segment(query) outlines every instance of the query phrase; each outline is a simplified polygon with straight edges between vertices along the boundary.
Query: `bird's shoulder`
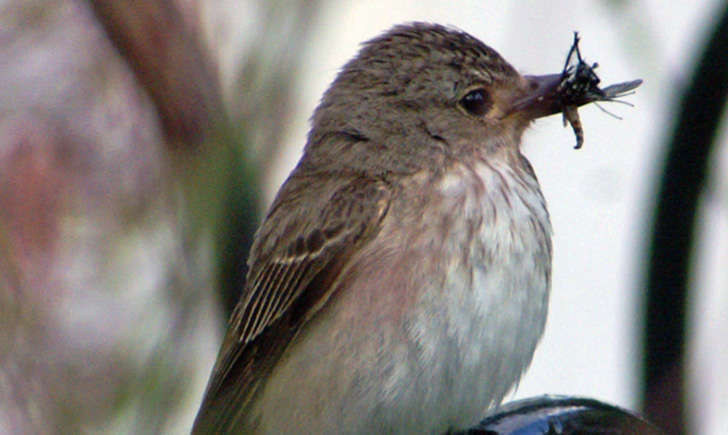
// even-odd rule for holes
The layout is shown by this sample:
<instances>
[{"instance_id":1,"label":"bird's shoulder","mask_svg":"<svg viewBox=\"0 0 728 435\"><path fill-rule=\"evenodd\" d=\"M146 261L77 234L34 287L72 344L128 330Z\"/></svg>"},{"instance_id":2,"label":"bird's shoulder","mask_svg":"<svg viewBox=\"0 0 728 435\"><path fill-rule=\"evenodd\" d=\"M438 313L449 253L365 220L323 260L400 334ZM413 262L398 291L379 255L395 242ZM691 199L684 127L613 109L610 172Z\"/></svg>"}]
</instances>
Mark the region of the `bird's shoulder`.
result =
<instances>
[{"instance_id":1,"label":"bird's shoulder","mask_svg":"<svg viewBox=\"0 0 728 435\"><path fill-rule=\"evenodd\" d=\"M312 279L326 269L330 269L334 262L339 263L377 232L383 218L387 213L392 194L392 185L381 178L357 174L320 173L316 174L298 174L294 172L282 187L258 232L250 254L246 290L231 322L231 328L236 328L240 341L250 341L264 328L289 308L288 303L296 299L299 293L304 291ZM279 300L264 307L258 303L260 299L266 299L270 293L277 293Z\"/></svg>"}]
</instances>

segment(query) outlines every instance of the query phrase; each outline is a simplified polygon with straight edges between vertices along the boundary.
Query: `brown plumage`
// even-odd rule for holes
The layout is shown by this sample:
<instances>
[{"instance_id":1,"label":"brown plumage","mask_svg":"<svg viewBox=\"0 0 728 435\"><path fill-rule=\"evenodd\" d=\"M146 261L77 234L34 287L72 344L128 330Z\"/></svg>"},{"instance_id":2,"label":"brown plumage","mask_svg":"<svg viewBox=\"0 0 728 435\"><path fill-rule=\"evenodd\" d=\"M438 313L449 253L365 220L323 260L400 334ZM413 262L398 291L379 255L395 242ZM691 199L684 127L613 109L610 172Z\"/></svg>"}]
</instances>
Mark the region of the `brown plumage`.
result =
<instances>
[{"instance_id":1,"label":"brown plumage","mask_svg":"<svg viewBox=\"0 0 728 435\"><path fill-rule=\"evenodd\" d=\"M316 109L303 156L278 193L259 230L249 256L247 284L233 314L192 432L197 433L311 433L442 432L474 424L488 407L497 405L528 365L544 327L550 282L551 250L549 217L533 170L519 149L522 133L533 119L562 111L565 101L557 91L561 77L523 77L494 50L466 33L432 24L415 23L396 27L365 44L357 56L344 66Z\"/></svg>"}]
</instances>

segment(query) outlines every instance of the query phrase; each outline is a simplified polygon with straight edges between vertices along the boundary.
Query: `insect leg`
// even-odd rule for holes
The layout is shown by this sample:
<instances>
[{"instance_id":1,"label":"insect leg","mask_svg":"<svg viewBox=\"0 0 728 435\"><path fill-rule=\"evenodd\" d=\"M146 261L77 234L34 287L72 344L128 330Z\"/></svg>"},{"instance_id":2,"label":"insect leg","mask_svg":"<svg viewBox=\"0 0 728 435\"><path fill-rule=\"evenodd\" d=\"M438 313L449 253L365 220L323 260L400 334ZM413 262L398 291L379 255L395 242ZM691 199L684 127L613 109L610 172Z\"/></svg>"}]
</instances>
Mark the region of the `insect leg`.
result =
<instances>
[{"instance_id":1,"label":"insect leg","mask_svg":"<svg viewBox=\"0 0 728 435\"><path fill-rule=\"evenodd\" d=\"M584 135L578 112L577 106L570 105L566 105L563 109L563 113L564 125L567 121L571 125L577 140L576 144L574 148L579 149L582 147L584 139Z\"/></svg>"}]
</instances>

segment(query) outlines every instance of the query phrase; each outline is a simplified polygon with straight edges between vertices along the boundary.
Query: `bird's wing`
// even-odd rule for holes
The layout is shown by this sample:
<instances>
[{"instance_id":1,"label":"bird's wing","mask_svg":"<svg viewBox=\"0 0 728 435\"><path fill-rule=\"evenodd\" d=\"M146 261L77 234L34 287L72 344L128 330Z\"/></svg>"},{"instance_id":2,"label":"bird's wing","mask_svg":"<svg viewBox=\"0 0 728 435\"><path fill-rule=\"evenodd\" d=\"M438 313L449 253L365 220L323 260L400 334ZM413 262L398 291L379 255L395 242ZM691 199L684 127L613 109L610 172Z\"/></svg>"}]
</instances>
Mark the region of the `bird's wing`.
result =
<instances>
[{"instance_id":1,"label":"bird's wing","mask_svg":"<svg viewBox=\"0 0 728 435\"><path fill-rule=\"evenodd\" d=\"M308 183L287 181L260 229L252 248L245 290L231 317L229 327L192 432L215 432L235 427L236 421L246 410L266 373L265 369L273 365L302 326L328 301L334 289L336 280L354 253L377 233L382 219L387 213L391 191L384 181L357 177L338 189L330 187L341 183L334 180L322 181L320 174ZM295 189L307 189L305 205ZM312 191L320 194L311 196Z\"/></svg>"}]
</instances>

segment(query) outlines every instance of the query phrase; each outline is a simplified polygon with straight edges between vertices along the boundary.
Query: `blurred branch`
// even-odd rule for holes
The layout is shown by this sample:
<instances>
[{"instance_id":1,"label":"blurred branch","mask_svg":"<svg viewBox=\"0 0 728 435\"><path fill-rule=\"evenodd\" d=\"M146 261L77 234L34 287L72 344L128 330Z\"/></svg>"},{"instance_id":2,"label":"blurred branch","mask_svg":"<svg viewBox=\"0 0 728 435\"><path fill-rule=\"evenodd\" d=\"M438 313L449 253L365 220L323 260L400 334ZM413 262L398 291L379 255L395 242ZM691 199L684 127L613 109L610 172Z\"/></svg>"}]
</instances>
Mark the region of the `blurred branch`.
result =
<instances>
[{"instance_id":1,"label":"blurred branch","mask_svg":"<svg viewBox=\"0 0 728 435\"><path fill-rule=\"evenodd\" d=\"M225 311L229 314L238 300L245 281L247 255L259 220L258 212L261 168L266 168L277 153L292 111L290 102L297 72L306 52L301 48L312 26L319 2L259 2L264 32L247 36L253 40L246 41L251 49L241 61L233 88L229 90L231 112L226 111L217 71L204 48L199 30L187 24L176 2L162 1L145 2L105 0L89 0L93 10L116 48L151 98L160 118L169 146L195 150L205 142L216 147L203 164L199 158L193 173L185 173L189 211L194 215L192 228L213 227L216 238L218 288Z\"/></svg>"},{"instance_id":2,"label":"blurred branch","mask_svg":"<svg viewBox=\"0 0 728 435\"><path fill-rule=\"evenodd\" d=\"M184 1L24 0L4 4L0 16L0 59L7 60L0 69L0 104L7 112L0 121L0 280L0 433L126 432L130 424L141 433L171 432L186 405L184 396L193 394L200 366L212 363L215 344L212 275L220 266L219 288L229 289L233 304L240 292L244 273L234 276L244 262L257 219L260 166L251 155L248 129L261 128L279 135L285 122L280 103L265 111L266 99L255 100L248 122L231 124L222 97L217 68L220 53L203 44L195 2ZM280 88L267 82L293 73L286 65L268 60L270 68L257 70L264 90ZM301 25L294 18L280 42L283 47ZM281 23L271 22L262 37L279 38ZM231 101L248 101L246 92L232 92ZM216 2L208 4L220 16L231 15ZM280 10L307 10L276 4ZM269 123L257 122L263 111ZM289 93L274 94L281 102Z\"/></svg>"},{"instance_id":3,"label":"blurred branch","mask_svg":"<svg viewBox=\"0 0 728 435\"><path fill-rule=\"evenodd\" d=\"M170 146L184 145L193 147L202 145L214 124L225 114L218 80L213 67L203 48L197 32L186 24L175 2L161 1L140 2L129 0L89 0L92 9L118 51L130 66L142 87L148 92L157 110Z\"/></svg>"},{"instance_id":4,"label":"blurred branch","mask_svg":"<svg viewBox=\"0 0 728 435\"><path fill-rule=\"evenodd\" d=\"M644 339L644 376L643 408L647 417L672 433L685 433L685 347L687 287L699 197L705 184L709 159L728 94L728 6L723 12L698 63L689 87L678 102L679 112L668 150L666 165L659 190L658 202L654 217L654 227L650 249L647 276L647 321Z\"/></svg>"},{"instance_id":5,"label":"blurred branch","mask_svg":"<svg viewBox=\"0 0 728 435\"><path fill-rule=\"evenodd\" d=\"M249 144L239 137L248 131L234 132L228 121L216 69L203 45L197 28L186 23L175 2L159 1L145 2L105 0L90 0L93 10L115 46L151 98L160 118L169 146L186 150L197 150L206 144L207 155L196 155L192 166L181 168L186 189L187 206L192 218L188 228L193 235L200 229L211 228L217 236L218 268L218 290L226 307L236 304L241 286L241 278L235 274L245 262L247 247L257 224L257 193L260 189L260 181L255 166L244 160L246 153L240 153L238 148L242 143ZM244 253L236 250L237 243L246 248ZM238 231L242 227L241 233L230 231L233 224Z\"/></svg>"}]
</instances>

